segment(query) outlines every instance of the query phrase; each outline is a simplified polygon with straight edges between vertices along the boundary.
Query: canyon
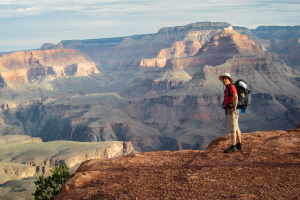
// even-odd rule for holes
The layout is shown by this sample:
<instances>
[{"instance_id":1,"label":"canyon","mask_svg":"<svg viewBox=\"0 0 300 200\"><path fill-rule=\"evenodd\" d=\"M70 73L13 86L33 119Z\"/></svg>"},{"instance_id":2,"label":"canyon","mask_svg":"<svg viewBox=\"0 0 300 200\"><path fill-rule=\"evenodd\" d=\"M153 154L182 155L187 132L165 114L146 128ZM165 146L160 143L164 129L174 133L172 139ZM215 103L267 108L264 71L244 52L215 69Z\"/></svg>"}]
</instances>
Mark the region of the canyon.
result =
<instances>
[{"instance_id":1,"label":"canyon","mask_svg":"<svg viewBox=\"0 0 300 200\"><path fill-rule=\"evenodd\" d=\"M218 23L204 22L182 26L160 29L157 34L134 36L121 38L74 41L63 41L57 45L45 43L40 50L20 52L2 55L0 59L2 70L1 109L0 116L3 120L0 135L21 134L42 138L43 141L66 140L87 142L120 140L131 142L136 150L141 151L193 149L204 149L212 140L227 131L226 121L221 108L223 87L217 76L228 71L234 79L245 79L252 91L252 104L247 110L247 114L241 117L241 128L246 131L267 130L274 125L280 129L289 129L297 123L300 88L300 72L289 66L275 52L267 51L274 46L261 45L266 43L267 33L234 26L227 23ZM292 35L298 35L295 30Z\"/></svg>"},{"instance_id":2,"label":"canyon","mask_svg":"<svg viewBox=\"0 0 300 200\"><path fill-rule=\"evenodd\" d=\"M240 125L242 132L248 132L292 129L300 122L300 74L299 27L259 27L255 29L234 26L228 23L210 22L200 22L182 26L161 28L158 33L115 38L80 40L64 40L57 44L44 43L40 50L15 52L0 55L0 135L4 137L19 135L29 136L45 143L58 143L62 140L84 144L88 142L92 144L121 141L117 144L130 143L134 151L143 152L161 151L165 150L174 151L190 149L195 150L204 150L217 138L229 133L222 105L224 88L218 77L225 72L230 73L234 80L244 79L250 88L252 95L252 103L246 110L246 114L240 116ZM82 159L70 157L70 161L53 161L51 167L61 162L70 167L78 166ZM2 184L0 188L6 191L11 181ZM16 177L17 168L11 168L12 179ZM31 169L37 171L36 166L43 166L39 163ZM19 181L28 181L24 177ZM72 160L78 162L73 166Z\"/></svg>"},{"instance_id":3,"label":"canyon","mask_svg":"<svg viewBox=\"0 0 300 200\"><path fill-rule=\"evenodd\" d=\"M17 52L0 56L2 88L0 101L2 125L0 131L1 135L21 134L39 137L44 141L63 140L94 142L119 140L131 142L136 150L141 151L192 149L204 149L212 140L227 131L225 120L221 107L223 87L217 76L228 71L234 79L245 79L252 91L252 104L247 110L247 114L241 117L241 127L246 131L266 130L274 125L281 129L291 128L297 123L300 88L300 72L286 64L277 53L268 50L274 49L278 52L271 41L267 47L267 38L278 34L265 33L275 31L271 28L264 30L265 32L243 28L224 23L201 22L182 26L161 29L155 34L143 35L120 38L68 41L62 41L57 45L45 43L40 50ZM298 27L294 27L291 38L296 38Z\"/></svg>"}]
</instances>

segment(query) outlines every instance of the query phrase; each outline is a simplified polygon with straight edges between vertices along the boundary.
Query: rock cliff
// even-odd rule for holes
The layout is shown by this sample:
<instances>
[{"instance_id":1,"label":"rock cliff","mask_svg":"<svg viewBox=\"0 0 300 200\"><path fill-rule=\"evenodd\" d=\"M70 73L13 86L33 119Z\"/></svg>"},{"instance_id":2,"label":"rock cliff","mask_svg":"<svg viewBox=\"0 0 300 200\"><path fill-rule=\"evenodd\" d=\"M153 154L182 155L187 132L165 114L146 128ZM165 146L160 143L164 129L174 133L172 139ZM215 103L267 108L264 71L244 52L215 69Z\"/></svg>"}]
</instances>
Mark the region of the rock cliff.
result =
<instances>
[{"instance_id":1,"label":"rock cliff","mask_svg":"<svg viewBox=\"0 0 300 200\"><path fill-rule=\"evenodd\" d=\"M69 48L78 49L92 58L94 62L101 63L102 68L112 68L115 70L121 68L127 68L130 66L135 66L139 67L142 62L142 66L162 66L169 57L181 57L195 54L204 42L208 41L210 37L214 35L225 27L231 26L227 23L217 22L199 22L197 23L190 24L183 26L162 28L155 34L138 35L127 37L112 38L104 39L82 40L77 40L61 41L62 47L60 48ZM54 49L59 48L58 45L44 44L41 49Z\"/></svg>"},{"instance_id":2,"label":"rock cliff","mask_svg":"<svg viewBox=\"0 0 300 200\"><path fill-rule=\"evenodd\" d=\"M164 67L166 64L167 59L174 58L179 58L184 57L191 56L195 55L202 46L206 41L204 40L197 41L199 40L186 41L189 37L191 35L196 35L193 37L201 36L205 35L204 31L199 31L197 32L189 33L187 37L188 38L181 41L174 42L171 48L165 49L160 50L156 58L150 59L143 59L141 62L140 66L147 67ZM207 36L215 34L218 31L206 31Z\"/></svg>"},{"instance_id":3,"label":"rock cliff","mask_svg":"<svg viewBox=\"0 0 300 200\"><path fill-rule=\"evenodd\" d=\"M96 73L99 73L94 63L87 60L85 56L81 54L79 50L69 49L57 49L55 50L49 50L29 51L17 52L3 55L0 59L0 77L1 83L13 82L17 82L24 83L30 79L36 76L43 76L48 74L52 74L56 77L73 76L79 76Z\"/></svg>"},{"instance_id":4,"label":"rock cliff","mask_svg":"<svg viewBox=\"0 0 300 200\"><path fill-rule=\"evenodd\" d=\"M253 30L251 30L251 34L259 37L253 38L256 43L260 45L262 49L264 49L268 51L275 52L278 56L281 59L289 66L296 70L300 71L299 59L300 55L299 48L300 26L260 26Z\"/></svg>"},{"instance_id":5,"label":"rock cliff","mask_svg":"<svg viewBox=\"0 0 300 200\"><path fill-rule=\"evenodd\" d=\"M5 136L0 136L0 144L1 142L0 150L2 153L0 156L0 185L12 179L20 179L37 175L38 174L49 174L52 167L63 163L66 167L71 168L82 162L90 159L103 158L109 158L129 154L135 151L130 142L120 142L120 141L96 143L85 143L65 141L42 142L41 138L31 138L30 136L16 135L9 135Z\"/></svg>"},{"instance_id":6,"label":"rock cliff","mask_svg":"<svg viewBox=\"0 0 300 200\"><path fill-rule=\"evenodd\" d=\"M222 152L232 143L229 135L218 138L211 143L205 151L194 151L190 150L170 152L166 151L143 153L135 154L107 160L92 160L84 162L65 184L62 192L56 199L76 199L80 198L89 199L105 198L109 199L118 198L151 198L158 199L171 198L194 199L201 197L205 199L227 199L225 198L235 199L299 198L298 174L300 169L297 167L299 160L298 154L299 152L298 144L300 140L300 129L293 129L286 131L275 131L264 132L260 131L251 133L243 134L243 139L244 149L240 151L226 155Z\"/></svg>"},{"instance_id":7,"label":"rock cliff","mask_svg":"<svg viewBox=\"0 0 300 200\"><path fill-rule=\"evenodd\" d=\"M210 38L210 41L204 44L193 57L189 57L180 59L173 59L165 66L172 65L173 68L182 69L188 67L197 67L207 65L211 66L215 66L220 65L224 63L229 59L231 59L235 56L244 55L254 55L258 54L262 52L258 45L257 45L245 35L240 34L233 30L233 26L227 27L229 28L224 28L221 32Z\"/></svg>"},{"instance_id":8,"label":"rock cliff","mask_svg":"<svg viewBox=\"0 0 300 200\"><path fill-rule=\"evenodd\" d=\"M3 113L6 109L6 122L2 124L4 127L18 124L18 127L23 130L23 134L27 134L36 137L41 137L43 141L64 140L87 142L120 141L130 141L137 151L150 151L160 149L163 144L160 140L164 137L155 129L145 125L138 121L131 118L118 109L126 105L126 101L118 95L114 93L95 93L93 94L77 95L70 98L62 99L55 99L51 101L39 101L27 106L5 107ZM0 134L8 134L6 129L0 130Z\"/></svg>"}]
</instances>

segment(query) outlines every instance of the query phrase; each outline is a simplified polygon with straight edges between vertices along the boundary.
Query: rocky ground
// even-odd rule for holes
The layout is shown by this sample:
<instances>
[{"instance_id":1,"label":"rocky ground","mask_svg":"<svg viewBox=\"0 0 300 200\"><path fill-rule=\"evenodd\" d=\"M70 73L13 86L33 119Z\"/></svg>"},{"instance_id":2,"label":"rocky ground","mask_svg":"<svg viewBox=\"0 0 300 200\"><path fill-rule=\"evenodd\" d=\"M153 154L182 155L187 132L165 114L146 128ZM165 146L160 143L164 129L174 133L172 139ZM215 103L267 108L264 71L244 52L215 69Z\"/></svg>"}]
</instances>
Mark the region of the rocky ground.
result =
<instances>
[{"instance_id":1,"label":"rocky ground","mask_svg":"<svg viewBox=\"0 0 300 200\"><path fill-rule=\"evenodd\" d=\"M224 154L223 150L230 146L230 135L223 136L213 141L205 151L193 150L187 150L171 152L169 151L162 151L134 154L106 160L90 160L83 163L67 182L62 193L56 198L58 199L298 199L300 196L299 184L300 178L300 155L300 151L298 147L300 143L300 125L297 129L293 129L286 131L280 131L256 132L243 134L243 139L244 149L236 153Z\"/></svg>"}]
</instances>

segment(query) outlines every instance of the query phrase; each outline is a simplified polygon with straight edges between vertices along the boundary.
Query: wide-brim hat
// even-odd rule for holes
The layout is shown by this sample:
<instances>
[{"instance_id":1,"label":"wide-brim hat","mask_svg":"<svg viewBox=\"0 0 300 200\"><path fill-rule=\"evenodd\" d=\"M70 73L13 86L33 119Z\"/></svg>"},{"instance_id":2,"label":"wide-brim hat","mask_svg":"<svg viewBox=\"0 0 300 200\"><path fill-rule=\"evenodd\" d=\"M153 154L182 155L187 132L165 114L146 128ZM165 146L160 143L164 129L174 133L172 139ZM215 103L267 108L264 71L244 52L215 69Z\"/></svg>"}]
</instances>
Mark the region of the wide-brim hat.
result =
<instances>
[{"instance_id":1,"label":"wide-brim hat","mask_svg":"<svg viewBox=\"0 0 300 200\"><path fill-rule=\"evenodd\" d=\"M223 73L220 77L219 75L219 79L222 81L223 81L222 78L223 77L225 77L229 78L231 83L233 82L233 79L232 79L230 74L228 73Z\"/></svg>"}]
</instances>

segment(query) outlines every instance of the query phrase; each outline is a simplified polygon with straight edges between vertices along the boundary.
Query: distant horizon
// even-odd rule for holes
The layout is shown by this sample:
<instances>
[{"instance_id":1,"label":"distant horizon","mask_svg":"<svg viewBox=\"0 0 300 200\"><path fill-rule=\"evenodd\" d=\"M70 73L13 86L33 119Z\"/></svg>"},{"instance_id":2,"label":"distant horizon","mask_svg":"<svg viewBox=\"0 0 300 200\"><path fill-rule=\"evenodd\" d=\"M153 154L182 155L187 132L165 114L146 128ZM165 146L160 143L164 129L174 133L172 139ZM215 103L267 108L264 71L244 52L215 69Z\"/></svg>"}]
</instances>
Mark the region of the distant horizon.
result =
<instances>
[{"instance_id":1,"label":"distant horizon","mask_svg":"<svg viewBox=\"0 0 300 200\"><path fill-rule=\"evenodd\" d=\"M77 39L72 39L62 40L57 43L50 43L56 45L62 41L73 40L92 40L103 39L120 38L130 37L134 36L147 35L156 34L158 31L155 33L137 34L124 36L112 37L99 38L95 38ZM40 50L40 49L43 44L47 43L49 42L46 42L42 44L38 47L34 49L21 49L17 50L7 51L0 52L0 53L4 54L8 54L20 51L33 51ZM284 26L278 25L267 25L259 26L253 29L250 29L247 27L239 26L235 26L232 24L228 22L226 22L234 26L232 27L240 27L247 28L250 30L254 30L258 28L259 27L274 27L272 26L279 27L291 27L300 26L300 25L288 25ZM178 25L180 26L176 26L162 27L160 28L168 28L175 27L186 26L184 25ZM202 23L200 22L194 22L197 23ZM216 22L211 22L214 23L218 23ZM188 24L192 24L194 23L190 23ZM206 22L208 22L207 20ZM188 25L187 23L186 25ZM160 30L159 28L158 30Z\"/></svg>"},{"instance_id":2,"label":"distant horizon","mask_svg":"<svg viewBox=\"0 0 300 200\"><path fill-rule=\"evenodd\" d=\"M100 38L108 38L123 37L135 35L155 34L160 28L167 27L181 26L197 22L227 22L235 26L245 27L249 29L254 29L260 26L295 26L299 25L300 13L300 2L296 0L282 0L272 1L246 0L242 1L234 0L189 0L184 2L177 0L154 0L150 2L145 0L88 0L84 1L78 0L46 0L42 1L30 0L5 0L0 3L0 22L1 26L0 35L0 52L9 52L35 49L40 48L43 43L51 43L56 44L63 40L78 40Z\"/></svg>"}]
</instances>

